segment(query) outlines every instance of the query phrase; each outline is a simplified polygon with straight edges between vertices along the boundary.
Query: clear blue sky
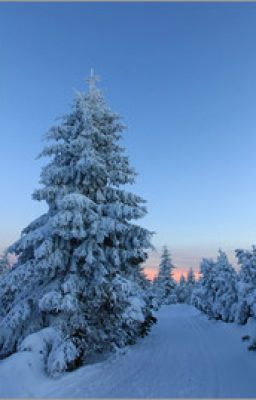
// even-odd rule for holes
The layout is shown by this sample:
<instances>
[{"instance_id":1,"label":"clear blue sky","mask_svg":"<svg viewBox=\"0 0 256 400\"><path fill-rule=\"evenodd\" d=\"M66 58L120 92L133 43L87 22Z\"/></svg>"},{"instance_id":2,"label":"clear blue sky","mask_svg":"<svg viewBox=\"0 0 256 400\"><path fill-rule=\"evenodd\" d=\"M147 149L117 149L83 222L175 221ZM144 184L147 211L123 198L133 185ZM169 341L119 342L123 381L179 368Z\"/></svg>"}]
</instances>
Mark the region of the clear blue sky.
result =
<instances>
[{"instance_id":1,"label":"clear blue sky","mask_svg":"<svg viewBox=\"0 0 256 400\"><path fill-rule=\"evenodd\" d=\"M1 135L0 158L1 184L0 209L0 243L1 249L17 238L22 228L45 210L45 205L32 201L31 192L37 187L42 161L35 160L43 145L42 136L53 123L56 117L68 111L75 89L85 89L85 79L92 65L101 77L101 86L112 109L122 114L129 129L124 140L131 162L139 174L134 190L148 200L149 215L141 223L157 233L153 241L156 247L166 243L177 257L176 262L185 266L197 264L197 257L214 254L218 247L228 250L240 246L247 247L256 242L256 9L256 3L167 3L94 4L90 3L63 4L0 3L0 44L1 64L0 83Z\"/></svg>"}]
</instances>

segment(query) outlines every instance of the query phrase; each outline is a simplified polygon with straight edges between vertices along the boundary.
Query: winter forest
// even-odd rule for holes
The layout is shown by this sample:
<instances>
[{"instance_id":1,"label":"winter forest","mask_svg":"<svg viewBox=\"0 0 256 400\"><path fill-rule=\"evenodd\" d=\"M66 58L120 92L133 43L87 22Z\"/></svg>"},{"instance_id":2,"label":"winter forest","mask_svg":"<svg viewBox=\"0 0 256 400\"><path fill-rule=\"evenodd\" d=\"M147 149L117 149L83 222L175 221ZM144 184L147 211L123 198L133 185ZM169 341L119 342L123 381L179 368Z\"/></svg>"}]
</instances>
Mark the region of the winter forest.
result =
<instances>
[{"instance_id":1,"label":"winter forest","mask_svg":"<svg viewBox=\"0 0 256 400\"><path fill-rule=\"evenodd\" d=\"M119 141L124 129L118 114L111 111L96 83L97 79L92 71L88 83L88 92L77 92L69 114L63 117L61 123L51 128L45 138L49 143L41 152L40 157L50 157L50 161L43 167L40 180L41 187L33 192L34 200L47 201L48 211L33 221L22 231L20 239L9 247L1 257L0 302L1 306L0 347L1 360L15 353L34 352L41 360L43 371L50 377L55 377L66 371L73 371L100 354L105 354L130 345L149 334L153 324L157 323L157 312L163 306L182 304L192 305L212 319L244 325L251 318L256 318L256 246L250 251L238 249L236 254L240 268L238 272L230 263L225 253L220 250L216 260L203 259L200 266L200 277L196 281L193 269L189 270L187 277L181 276L178 283L173 276L174 267L168 247L164 247L157 277L152 281L148 280L143 271L143 263L147 257L147 249L152 248L151 239L152 233L133 222L146 214L145 199L122 188L128 183L134 183L135 173ZM248 350L256 350L256 330L254 336L243 336L243 340L248 340ZM15 255L15 262L10 262L10 255Z\"/></svg>"},{"instance_id":2,"label":"winter forest","mask_svg":"<svg viewBox=\"0 0 256 400\"><path fill-rule=\"evenodd\" d=\"M252 398L256 396L255 370L256 366L256 246L251 239L251 249L242 245L234 249L234 259L221 246L214 257L205 257L203 251L199 263L182 270L167 236L156 249L154 238L158 232L148 229L143 220L150 212L150 208L136 186L138 171L133 167L131 149L126 148L124 138L130 132L122 117L113 110L108 98L111 93L111 87L104 88L104 70L101 81L92 68L82 91L75 90L66 113L56 119L54 124L44 135L44 143L36 162L42 163L38 185L32 194L32 200L45 205L45 212L31 219L29 224L22 229L17 240L8 244L0 256L0 398L38 397L43 398L73 397L78 398L199 398L243 397ZM148 275L148 261L152 254L159 254L154 276ZM178 192L177 196L193 215L192 196L184 202ZM160 179L158 184L172 187L172 183ZM135 151L139 135L136 131L133 138ZM202 184L198 199L207 188ZM22 138L25 147L28 143L25 132ZM148 112L149 120L157 117ZM172 207L172 197L168 197L168 202ZM201 159L200 169L206 168ZM121 100L125 94L118 91ZM168 225L173 223L166 218Z\"/></svg>"}]
</instances>

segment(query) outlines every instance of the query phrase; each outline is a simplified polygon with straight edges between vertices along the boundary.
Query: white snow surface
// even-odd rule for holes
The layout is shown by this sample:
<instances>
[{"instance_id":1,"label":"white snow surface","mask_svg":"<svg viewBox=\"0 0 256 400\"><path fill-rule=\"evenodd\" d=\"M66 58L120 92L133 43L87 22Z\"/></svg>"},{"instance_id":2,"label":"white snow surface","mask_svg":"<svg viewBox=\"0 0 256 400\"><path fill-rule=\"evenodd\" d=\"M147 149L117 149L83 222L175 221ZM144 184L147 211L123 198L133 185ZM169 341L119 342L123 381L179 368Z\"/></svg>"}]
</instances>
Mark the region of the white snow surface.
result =
<instances>
[{"instance_id":1,"label":"white snow surface","mask_svg":"<svg viewBox=\"0 0 256 400\"><path fill-rule=\"evenodd\" d=\"M128 346L124 349L101 360L84 366L72 372L67 372L55 379L47 377L42 368L42 361L36 347L30 351L23 351L15 354L0 362L0 397L45 397L49 398L64 397L122 398L191 397L256 397L256 381L255 377L256 359L256 353L247 351L248 342L241 341L241 336L255 332L255 320L249 320L248 324L244 326L218 321L210 320L192 306L181 304L176 304L162 307L156 314L158 322L152 329L149 335L132 346Z\"/></svg>"}]
</instances>

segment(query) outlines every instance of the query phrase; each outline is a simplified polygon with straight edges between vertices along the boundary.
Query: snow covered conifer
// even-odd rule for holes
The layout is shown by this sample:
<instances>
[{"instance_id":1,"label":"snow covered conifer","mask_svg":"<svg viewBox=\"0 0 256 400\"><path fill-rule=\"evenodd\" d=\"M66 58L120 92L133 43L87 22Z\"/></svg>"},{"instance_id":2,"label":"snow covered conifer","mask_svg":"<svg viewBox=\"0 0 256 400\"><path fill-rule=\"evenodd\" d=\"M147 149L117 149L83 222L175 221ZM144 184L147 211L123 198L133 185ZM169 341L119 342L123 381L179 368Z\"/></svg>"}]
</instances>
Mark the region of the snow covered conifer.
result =
<instances>
[{"instance_id":1,"label":"snow covered conifer","mask_svg":"<svg viewBox=\"0 0 256 400\"><path fill-rule=\"evenodd\" d=\"M223 251L219 250L219 254L217 258L216 267L217 273L214 287L216 291L215 298L212 309L215 319L221 319L226 322L230 322L234 321L237 302L237 275L235 270L229 262L227 255Z\"/></svg>"},{"instance_id":2,"label":"snow covered conifer","mask_svg":"<svg viewBox=\"0 0 256 400\"><path fill-rule=\"evenodd\" d=\"M191 267L188 272L187 279L187 284L192 286L194 285L196 281L195 278L195 274L193 269Z\"/></svg>"},{"instance_id":3,"label":"snow covered conifer","mask_svg":"<svg viewBox=\"0 0 256 400\"><path fill-rule=\"evenodd\" d=\"M180 277L179 283L177 286L177 291L176 289L177 295L177 301L180 303L187 303L188 301L188 289L186 280L183 274Z\"/></svg>"},{"instance_id":4,"label":"snow covered conifer","mask_svg":"<svg viewBox=\"0 0 256 400\"><path fill-rule=\"evenodd\" d=\"M236 255L240 266L240 270L238 274L238 281L237 285L238 293L238 301L236 315L236 321L241 324L245 324L250 316L256 316L256 246L252 246L252 251L242 250L240 249L236 250Z\"/></svg>"},{"instance_id":5,"label":"snow covered conifer","mask_svg":"<svg viewBox=\"0 0 256 400\"><path fill-rule=\"evenodd\" d=\"M165 245L163 252L161 256L161 260L159 268L159 272L158 276L154 279L155 294L158 300L159 304L169 304L176 303L177 301L176 289L177 285L173 277L173 273L174 265L172 264L170 254L166 246Z\"/></svg>"},{"instance_id":6,"label":"snow covered conifer","mask_svg":"<svg viewBox=\"0 0 256 400\"><path fill-rule=\"evenodd\" d=\"M42 168L41 181L42 187L34 192L33 199L47 201L49 210L24 229L20 238L9 250L18 255L18 260L10 273L0 281L0 357L5 356L23 347L22 341L29 342L29 335L37 335L49 344L45 348L46 369L52 375L64 370L76 367L87 354L133 343L139 335L143 334L152 321L151 314L145 292L138 279L140 266L147 258L146 249L150 247L151 233L131 221L146 215L145 201L140 197L122 189L122 185L134 183L135 174L119 142L124 128L120 121L120 117L109 109L102 94L96 86L96 77L90 76L88 94L77 93L70 112L64 116L59 125L53 127L46 136L50 143L40 154L51 158L48 164Z\"/></svg>"},{"instance_id":7,"label":"snow covered conifer","mask_svg":"<svg viewBox=\"0 0 256 400\"><path fill-rule=\"evenodd\" d=\"M200 270L201 276L192 293L192 303L199 309L207 314L210 318L221 319L227 322L230 322L234 320L237 297L236 288L236 273L231 264L230 264L226 255L223 251L219 250L219 254L216 261L209 259L203 259Z\"/></svg>"},{"instance_id":8,"label":"snow covered conifer","mask_svg":"<svg viewBox=\"0 0 256 400\"><path fill-rule=\"evenodd\" d=\"M200 265L200 278L195 287L193 291L191 300L192 304L200 310L205 313L211 317L213 316L212 311L212 306L214 302L215 298L215 293L216 293L214 285L215 284L216 272L215 263L212 259L208 259L204 258Z\"/></svg>"},{"instance_id":9,"label":"snow covered conifer","mask_svg":"<svg viewBox=\"0 0 256 400\"><path fill-rule=\"evenodd\" d=\"M193 290L195 286L196 281L195 278L195 274L192 268L190 268L188 272L187 279L186 284L187 282L187 301L189 305L191 302L191 298Z\"/></svg>"}]
</instances>

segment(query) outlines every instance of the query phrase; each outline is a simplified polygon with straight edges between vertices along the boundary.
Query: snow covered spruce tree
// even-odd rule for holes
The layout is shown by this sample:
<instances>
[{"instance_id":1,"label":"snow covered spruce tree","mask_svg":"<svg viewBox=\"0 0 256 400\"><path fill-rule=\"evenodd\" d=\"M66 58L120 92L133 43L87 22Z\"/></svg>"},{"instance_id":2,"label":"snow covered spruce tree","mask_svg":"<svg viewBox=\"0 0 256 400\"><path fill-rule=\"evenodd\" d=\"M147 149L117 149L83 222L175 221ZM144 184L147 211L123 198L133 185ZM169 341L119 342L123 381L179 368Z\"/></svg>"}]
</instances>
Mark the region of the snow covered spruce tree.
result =
<instances>
[{"instance_id":1,"label":"snow covered spruce tree","mask_svg":"<svg viewBox=\"0 0 256 400\"><path fill-rule=\"evenodd\" d=\"M190 304L191 302L191 298L193 290L195 286L195 276L194 272L192 268L190 268L187 275L187 278L184 277L184 275L181 275L179 283L177 287L177 294L178 302Z\"/></svg>"},{"instance_id":2,"label":"snow covered spruce tree","mask_svg":"<svg viewBox=\"0 0 256 400\"><path fill-rule=\"evenodd\" d=\"M183 274L180 277L179 283L177 286L176 292L177 296L177 301L180 303L188 303L188 288L186 280Z\"/></svg>"},{"instance_id":3,"label":"snow covered spruce tree","mask_svg":"<svg viewBox=\"0 0 256 400\"><path fill-rule=\"evenodd\" d=\"M219 254L217 258L216 267L217 272L216 276L215 285L216 294L212 309L214 318L222 320L226 322L233 322L235 318L235 315L237 303L237 274L234 268L229 262L227 255L223 251L219 250Z\"/></svg>"},{"instance_id":4,"label":"snow covered spruce tree","mask_svg":"<svg viewBox=\"0 0 256 400\"><path fill-rule=\"evenodd\" d=\"M212 306L214 302L215 298L215 292L216 294L215 288L216 272L215 263L212 259L208 259L204 258L201 262L200 267L200 278L196 284L192 294L191 303L197 308L211 317L213 316L212 311Z\"/></svg>"},{"instance_id":5,"label":"snow covered spruce tree","mask_svg":"<svg viewBox=\"0 0 256 400\"><path fill-rule=\"evenodd\" d=\"M176 303L177 299L176 291L177 285L173 277L173 273L174 265L172 264L170 254L166 246L165 245L163 252L161 256L161 260L159 268L159 272L158 276L154 279L154 291L156 299L159 305Z\"/></svg>"},{"instance_id":6,"label":"snow covered spruce tree","mask_svg":"<svg viewBox=\"0 0 256 400\"><path fill-rule=\"evenodd\" d=\"M96 86L96 77L90 76L88 94L77 93L71 110L58 125L53 127L46 136L50 143L43 151L40 156L50 156L51 160L42 170L40 182L43 186L34 192L33 199L47 201L49 210L24 229L20 239L10 247L10 251L16 253L18 260L9 275L0 281L0 356L4 357L19 349L30 348L30 344L42 337L46 370L52 375L75 367L91 353L102 351L132 343L147 331L152 321L148 300L141 283L141 264L147 257L146 249L150 247L151 233L131 221L145 215L146 209L142 198L124 190L120 186L133 183L136 174L130 165L119 142L124 128L118 115L110 111L100 91Z\"/></svg>"},{"instance_id":7,"label":"snow covered spruce tree","mask_svg":"<svg viewBox=\"0 0 256 400\"><path fill-rule=\"evenodd\" d=\"M187 284L187 301L189 305L191 302L192 293L196 283L195 274L192 268L190 268L188 272L186 284Z\"/></svg>"},{"instance_id":8,"label":"snow covered spruce tree","mask_svg":"<svg viewBox=\"0 0 256 400\"><path fill-rule=\"evenodd\" d=\"M204 258L201 264L201 277L196 285L192 295L192 303L199 309L207 314L210 318L221 319L224 321L229 322L233 321L235 317L236 304L237 300L236 283L236 273L231 264L230 264L226 255L223 251L219 250L219 254L216 261L205 259Z\"/></svg>"},{"instance_id":9,"label":"snow covered spruce tree","mask_svg":"<svg viewBox=\"0 0 256 400\"><path fill-rule=\"evenodd\" d=\"M240 266L240 270L238 274L238 281L237 285L238 293L238 301L236 313L236 321L240 324L245 324L250 316L256 316L256 246L252 246L252 251L242 250L240 249L236 250L236 255Z\"/></svg>"}]
</instances>

